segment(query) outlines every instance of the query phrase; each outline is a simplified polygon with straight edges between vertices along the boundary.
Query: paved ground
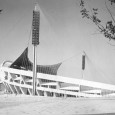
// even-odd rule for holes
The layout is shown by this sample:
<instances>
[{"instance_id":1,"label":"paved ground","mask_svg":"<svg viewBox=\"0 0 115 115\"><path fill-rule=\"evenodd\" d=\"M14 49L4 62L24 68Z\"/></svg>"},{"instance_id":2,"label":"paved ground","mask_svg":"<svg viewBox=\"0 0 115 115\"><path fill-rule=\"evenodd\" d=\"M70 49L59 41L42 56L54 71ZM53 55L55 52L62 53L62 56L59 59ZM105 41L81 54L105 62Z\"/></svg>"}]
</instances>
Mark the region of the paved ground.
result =
<instances>
[{"instance_id":1,"label":"paved ground","mask_svg":"<svg viewBox=\"0 0 115 115\"><path fill-rule=\"evenodd\" d=\"M86 114L90 115L94 114L105 115L115 115L115 98L107 99L108 98L100 99L94 99L72 98L59 98L41 97L25 96L21 96L9 95L11 96L3 95L5 96L0 96L0 115L77 115ZM107 114L110 113L112 114Z\"/></svg>"}]
</instances>

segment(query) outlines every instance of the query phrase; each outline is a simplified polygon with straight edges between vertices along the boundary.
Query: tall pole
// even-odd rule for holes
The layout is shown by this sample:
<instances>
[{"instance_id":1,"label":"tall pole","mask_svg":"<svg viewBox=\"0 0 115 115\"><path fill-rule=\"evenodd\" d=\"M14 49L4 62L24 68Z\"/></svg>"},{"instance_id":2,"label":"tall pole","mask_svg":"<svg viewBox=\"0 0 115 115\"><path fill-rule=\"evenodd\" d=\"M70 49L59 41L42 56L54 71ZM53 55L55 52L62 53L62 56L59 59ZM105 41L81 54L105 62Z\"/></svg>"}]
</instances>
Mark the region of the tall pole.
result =
<instances>
[{"instance_id":1,"label":"tall pole","mask_svg":"<svg viewBox=\"0 0 115 115\"><path fill-rule=\"evenodd\" d=\"M83 50L82 61L82 80L84 76L85 64L85 52Z\"/></svg>"},{"instance_id":2,"label":"tall pole","mask_svg":"<svg viewBox=\"0 0 115 115\"><path fill-rule=\"evenodd\" d=\"M84 51L83 50L82 59L82 68L81 72L82 80L84 78L84 74L85 66L85 59L86 55ZM81 86L79 84L79 93L81 90Z\"/></svg>"},{"instance_id":3,"label":"tall pole","mask_svg":"<svg viewBox=\"0 0 115 115\"><path fill-rule=\"evenodd\" d=\"M36 94L36 87L37 73L37 45L39 45L39 32L40 18L40 14L38 4L37 5L36 3L35 8L33 12L33 16L32 29L32 37L33 51L33 96L37 95Z\"/></svg>"},{"instance_id":4,"label":"tall pole","mask_svg":"<svg viewBox=\"0 0 115 115\"><path fill-rule=\"evenodd\" d=\"M36 72L37 69L36 65L37 61L37 54L36 56L37 50L37 46L35 44L33 47L33 62L34 60L33 67L33 95L36 95L36 85L37 71Z\"/></svg>"}]
</instances>

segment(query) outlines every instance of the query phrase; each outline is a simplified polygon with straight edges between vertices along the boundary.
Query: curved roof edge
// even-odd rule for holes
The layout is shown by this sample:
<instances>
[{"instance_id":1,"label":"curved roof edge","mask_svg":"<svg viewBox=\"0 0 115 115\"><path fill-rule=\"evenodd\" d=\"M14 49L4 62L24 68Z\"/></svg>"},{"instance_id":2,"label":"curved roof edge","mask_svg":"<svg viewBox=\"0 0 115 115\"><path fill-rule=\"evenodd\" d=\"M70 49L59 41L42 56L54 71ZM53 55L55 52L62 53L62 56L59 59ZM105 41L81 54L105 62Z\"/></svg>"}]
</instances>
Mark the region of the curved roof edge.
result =
<instances>
[{"instance_id":1,"label":"curved roof edge","mask_svg":"<svg viewBox=\"0 0 115 115\"><path fill-rule=\"evenodd\" d=\"M29 59L28 56L28 46L23 52L10 66L10 68L20 69L31 70L32 72L33 64ZM59 63L51 65L37 65L37 72L46 74L57 75L58 68L59 68L62 63L62 62Z\"/></svg>"},{"instance_id":2,"label":"curved roof edge","mask_svg":"<svg viewBox=\"0 0 115 115\"><path fill-rule=\"evenodd\" d=\"M3 61L0 66L2 67L6 65L7 64L9 65L7 65L9 68L12 63L12 61L6 60L7 61Z\"/></svg>"}]
</instances>

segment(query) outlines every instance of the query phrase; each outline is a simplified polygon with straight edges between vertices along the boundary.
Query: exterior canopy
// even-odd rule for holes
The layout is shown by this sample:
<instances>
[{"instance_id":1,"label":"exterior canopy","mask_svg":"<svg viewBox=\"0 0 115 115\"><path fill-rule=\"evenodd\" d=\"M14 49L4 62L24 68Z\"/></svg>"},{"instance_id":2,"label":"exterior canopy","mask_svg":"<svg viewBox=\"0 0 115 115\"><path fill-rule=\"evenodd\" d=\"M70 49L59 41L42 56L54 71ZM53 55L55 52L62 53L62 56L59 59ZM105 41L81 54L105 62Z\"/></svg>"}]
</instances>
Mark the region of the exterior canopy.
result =
<instances>
[{"instance_id":1,"label":"exterior canopy","mask_svg":"<svg viewBox=\"0 0 115 115\"><path fill-rule=\"evenodd\" d=\"M10 65L10 68L20 69L27 70L31 70L32 72L33 64L29 59L28 56L28 46L21 55ZM62 63L57 63L59 64L49 65L37 65L37 72L47 74L53 75L57 75L58 68L59 68Z\"/></svg>"}]
</instances>

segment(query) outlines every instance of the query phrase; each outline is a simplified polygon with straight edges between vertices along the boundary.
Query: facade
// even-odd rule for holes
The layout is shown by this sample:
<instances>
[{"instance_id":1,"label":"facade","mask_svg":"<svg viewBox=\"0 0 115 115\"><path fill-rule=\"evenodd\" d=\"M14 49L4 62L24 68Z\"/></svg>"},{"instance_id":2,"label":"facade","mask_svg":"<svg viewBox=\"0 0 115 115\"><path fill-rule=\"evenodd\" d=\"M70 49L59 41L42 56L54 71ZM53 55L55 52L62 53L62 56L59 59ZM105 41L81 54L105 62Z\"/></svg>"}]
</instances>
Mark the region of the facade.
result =
<instances>
[{"instance_id":1,"label":"facade","mask_svg":"<svg viewBox=\"0 0 115 115\"><path fill-rule=\"evenodd\" d=\"M37 96L41 96L60 97L97 97L110 96L114 96L115 88L115 86L113 85L96 82L80 79L71 78L59 76L57 74L58 68L61 66L62 62L52 65L37 65L36 68L36 73L37 73L36 77L33 77L33 72L34 64L29 60L28 55L28 49L27 47L15 62L6 61L1 64L0 71L0 83L3 90L5 87L5 91L8 93L15 94L29 95L33 95L33 84L35 84L36 89L35 90L35 95ZM33 10L33 23L32 44L34 45L34 49L39 43L39 29L40 17L40 13L36 5L34 12ZM82 70L86 69L85 68L85 55L83 55L82 58ZM34 83L33 81L33 79L35 79Z\"/></svg>"},{"instance_id":2,"label":"facade","mask_svg":"<svg viewBox=\"0 0 115 115\"><path fill-rule=\"evenodd\" d=\"M60 67L61 63L57 63L59 64L49 65L37 65L37 69L36 88L36 95L39 96L61 97L93 97L114 96L115 88L115 86L113 85L96 82L80 79L71 78L59 76L57 74L58 68ZM8 61L6 61L2 64L1 65L0 72L0 76L1 82L4 86L7 93L13 94L32 95L34 94L32 93L33 87L33 78L32 65L33 65L29 60L27 54L28 54L28 50L27 47L17 60L12 63ZM24 59L24 63L23 61Z\"/></svg>"}]
</instances>

